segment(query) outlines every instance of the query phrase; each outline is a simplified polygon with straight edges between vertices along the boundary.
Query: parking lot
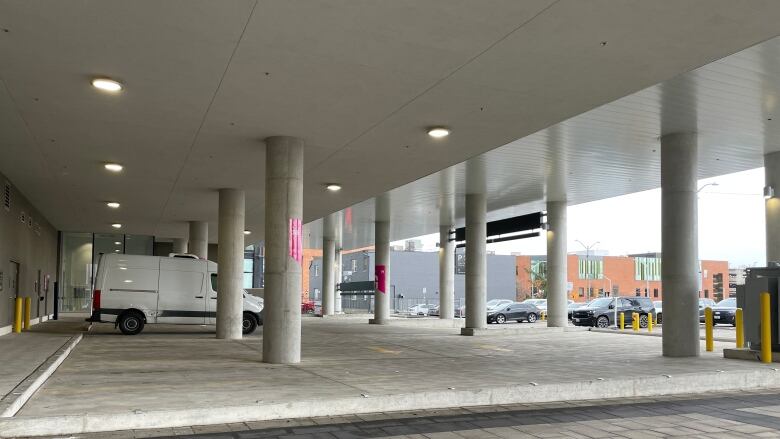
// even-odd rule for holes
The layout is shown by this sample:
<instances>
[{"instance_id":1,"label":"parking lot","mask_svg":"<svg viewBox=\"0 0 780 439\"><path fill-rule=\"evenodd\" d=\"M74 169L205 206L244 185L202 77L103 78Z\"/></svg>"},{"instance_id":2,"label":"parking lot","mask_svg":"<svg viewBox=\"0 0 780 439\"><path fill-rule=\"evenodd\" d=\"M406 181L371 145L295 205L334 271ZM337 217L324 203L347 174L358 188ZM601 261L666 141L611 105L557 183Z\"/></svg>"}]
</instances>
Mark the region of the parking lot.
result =
<instances>
[{"instance_id":1,"label":"parking lot","mask_svg":"<svg viewBox=\"0 0 780 439\"><path fill-rule=\"evenodd\" d=\"M459 337L452 328L367 325L359 319L332 320L309 318L303 320L303 362L294 366L262 364L262 331L240 341L215 340L212 327L152 326L139 336L122 336L109 324L95 325L57 371L13 419L18 422L44 419L59 425L66 421L98 428L121 429L105 425L107 419L136 428L182 422L186 425L240 421L240 416L263 419L398 410L501 403L540 402L572 398L592 399L715 390L722 388L773 385L774 371L759 363L724 359L719 351L734 344L718 342L714 353L703 352L701 358L675 358L661 357L661 337L632 337L578 330L544 331L544 323L489 325L496 330L477 337ZM501 327L539 328L522 333L502 334Z\"/></svg>"}]
</instances>

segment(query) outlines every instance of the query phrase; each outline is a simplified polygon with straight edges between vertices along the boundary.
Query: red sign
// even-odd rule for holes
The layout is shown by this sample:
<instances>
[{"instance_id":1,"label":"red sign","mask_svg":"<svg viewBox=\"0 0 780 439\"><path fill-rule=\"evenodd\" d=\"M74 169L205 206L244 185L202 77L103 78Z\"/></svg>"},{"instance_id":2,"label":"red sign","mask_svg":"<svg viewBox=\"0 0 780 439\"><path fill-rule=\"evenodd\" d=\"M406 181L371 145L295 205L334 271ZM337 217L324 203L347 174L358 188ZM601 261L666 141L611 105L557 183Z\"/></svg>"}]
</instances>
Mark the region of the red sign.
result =
<instances>
[{"instance_id":1,"label":"red sign","mask_svg":"<svg viewBox=\"0 0 780 439\"><path fill-rule=\"evenodd\" d=\"M376 289L382 293L386 293L386 269L385 265L375 265L375 275Z\"/></svg>"},{"instance_id":2,"label":"red sign","mask_svg":"<svg viewBox=\"0 0 780 439\"><path fill-rule=\"evenodd\" d=\"M302 230L301 219L297 218L289 218L289 254L297 263L302 263Z\"/></svg>"}]
</instances>

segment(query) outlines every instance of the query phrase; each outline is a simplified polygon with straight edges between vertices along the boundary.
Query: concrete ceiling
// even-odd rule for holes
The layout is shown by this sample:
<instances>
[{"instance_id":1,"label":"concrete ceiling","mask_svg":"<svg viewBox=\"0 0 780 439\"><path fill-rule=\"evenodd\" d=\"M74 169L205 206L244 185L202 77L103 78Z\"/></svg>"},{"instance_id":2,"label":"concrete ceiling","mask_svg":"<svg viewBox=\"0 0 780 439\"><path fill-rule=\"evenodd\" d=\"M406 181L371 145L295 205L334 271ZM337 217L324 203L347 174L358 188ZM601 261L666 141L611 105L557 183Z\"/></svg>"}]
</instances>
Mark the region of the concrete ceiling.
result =
<instances>
[{"instance_id":1,"label":"concrete ceiling","mask_svg":"<svg viewBox=\"0 0 780 439\"><path fill-rule=\"evenodd\" d=\"M676 128L688 128L691 108L715 130L708 134L700 122L702 137L714 137L711 152L720 154L720 164L707 165L703 154L702 174L722 173L760 164L765 129L755 121L780 74L776 48L756 49L708 76L693 72L693 81L672 80L667 88L649 87L778 35L780 2L772 0L614 0L376 1L230 0L88 1L0 0L0 163L0 169L61 230L108 232L112 222L122 222L125 232L169 237L186 236L186 220L208 220L215 242L218 187L239 187L247 190L247 226L260 238L263 229L264 137L291 134L306 140L304 218L308 222L352 205L355 224L367 224L359 234L369 236L373 212L371 197L415 181L392 195L393 203L409 214L397 220L396 238L434 231L442 175L434 173L504 145L484 159L493 215L536 208L553 187L567 187L572 204L658 186L658 159L651 150L657 142L662 107L684 115ZM100 93L89 85L90 78L104 75L121 80L127 88L119 95ZM454 132L444 141L433 141L424 132L431 125L448 125ZM453 196L464 188L462 164L444 177L454 180ZM122 174L110 175L100 165L114 160L127 166ZM324 191L324 183L340 182L345 189L335 194ZM569 119L627 95L631 96L574 119ZM104 201L121 201L122 208L109 211ZM550 175L566 176L565 181L550 182ZM463 209L454 197L455 216Z\"/></svg>"}]
</instances>

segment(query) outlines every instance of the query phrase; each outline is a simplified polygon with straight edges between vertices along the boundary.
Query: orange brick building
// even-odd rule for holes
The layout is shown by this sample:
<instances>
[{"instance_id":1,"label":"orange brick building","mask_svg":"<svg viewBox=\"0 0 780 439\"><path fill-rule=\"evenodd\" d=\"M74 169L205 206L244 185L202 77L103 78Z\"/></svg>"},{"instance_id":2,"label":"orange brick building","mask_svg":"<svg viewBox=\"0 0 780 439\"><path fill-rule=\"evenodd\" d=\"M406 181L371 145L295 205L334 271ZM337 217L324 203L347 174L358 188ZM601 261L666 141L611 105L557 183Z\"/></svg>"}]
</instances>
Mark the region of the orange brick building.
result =
<instances>
[{"instance_id":1,"label":"orange brick building","mask_svg":"<svg viewBox=\"0 0 780 439\"><path fill-rule=\"evenodd\" d=\"M661 300L663 296L663 287L660 278L660 254L655 254L624 256L591 256L587 259L585 255L569 254L567 258L569 298L576 301L586 301L588 296L587 291L590 285L590 298L619 295L624 296L640 296L649 297L655 300ZM516 256L517 264L516 274L517 290L517 300L523 300L533 293L535 297L543 296L543 280L546 276L546 256ZM702 260L701 265L702 286L699 293L700 297L718 300L728 297L728 279L729 273L727 261Z\"/></svg>"}]
</instances>

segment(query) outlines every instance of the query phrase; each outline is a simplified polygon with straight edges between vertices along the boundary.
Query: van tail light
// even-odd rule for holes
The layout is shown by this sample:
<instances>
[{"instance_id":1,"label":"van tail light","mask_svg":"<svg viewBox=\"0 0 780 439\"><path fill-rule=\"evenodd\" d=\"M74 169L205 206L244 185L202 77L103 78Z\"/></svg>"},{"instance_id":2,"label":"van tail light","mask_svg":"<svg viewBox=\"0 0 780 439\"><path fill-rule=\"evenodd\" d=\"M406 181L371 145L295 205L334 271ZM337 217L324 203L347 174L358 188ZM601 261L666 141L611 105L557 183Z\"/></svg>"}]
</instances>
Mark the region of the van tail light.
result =
<instances>
[{"instance_id":1,"label":"van tail light","mask_svg":"<svg viewBox=\"0 0 780 439\"><path fill-rule=\"evenodd\" d=\"M93 311L99 311L101 306L101 290L100 290L95 289L93 294L92 301L92 307Z\"/></svg>"}]
</instances>

